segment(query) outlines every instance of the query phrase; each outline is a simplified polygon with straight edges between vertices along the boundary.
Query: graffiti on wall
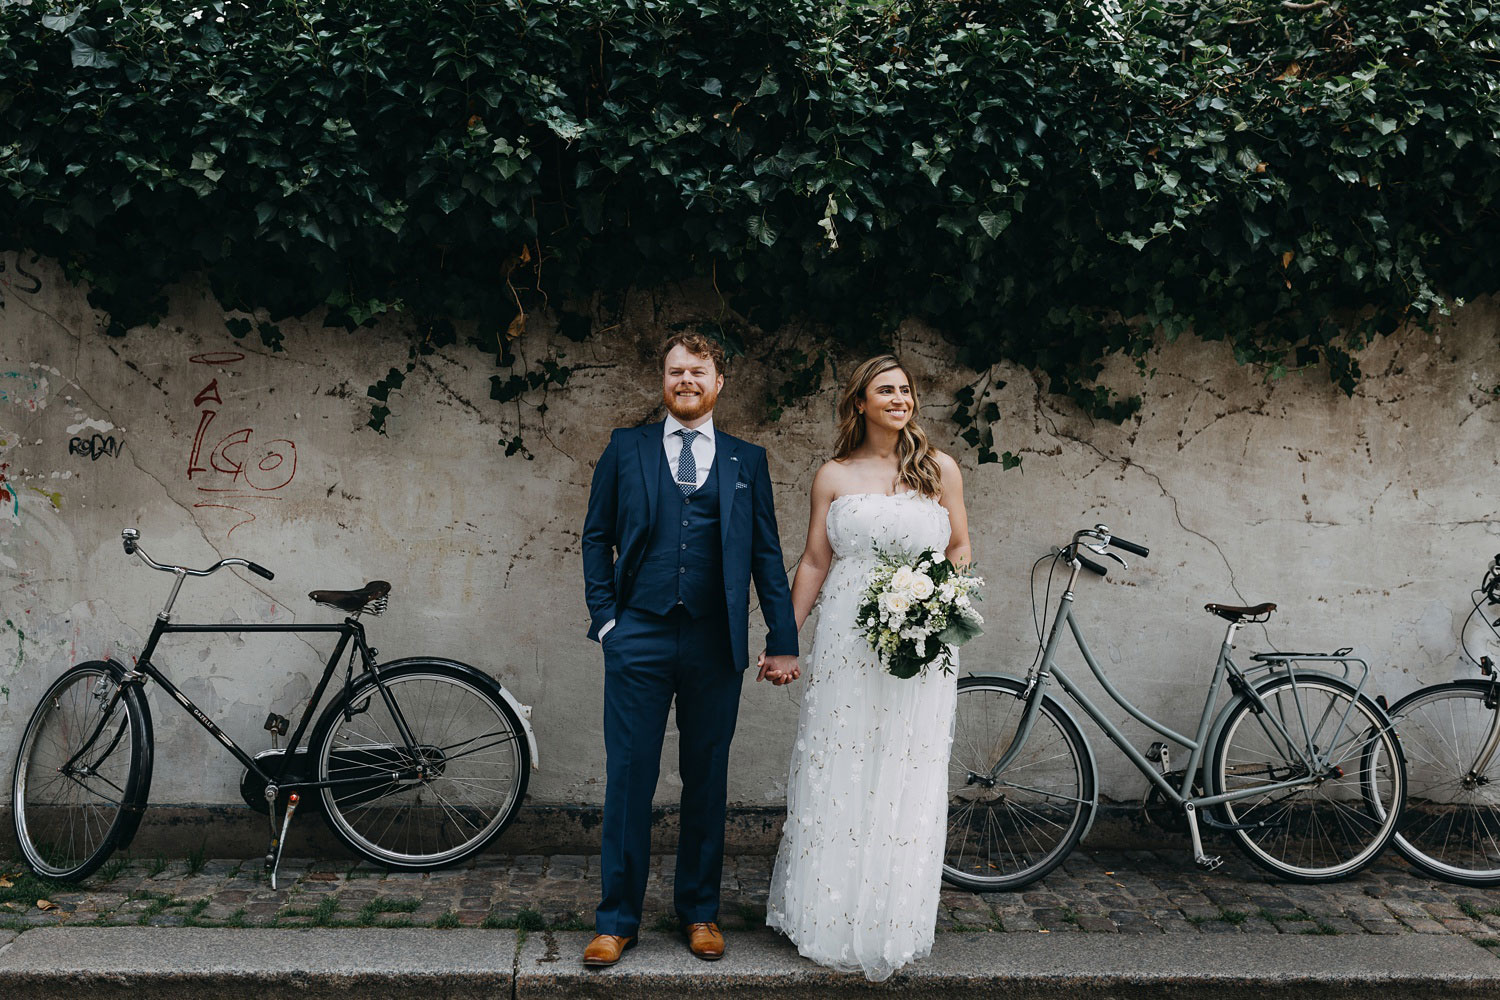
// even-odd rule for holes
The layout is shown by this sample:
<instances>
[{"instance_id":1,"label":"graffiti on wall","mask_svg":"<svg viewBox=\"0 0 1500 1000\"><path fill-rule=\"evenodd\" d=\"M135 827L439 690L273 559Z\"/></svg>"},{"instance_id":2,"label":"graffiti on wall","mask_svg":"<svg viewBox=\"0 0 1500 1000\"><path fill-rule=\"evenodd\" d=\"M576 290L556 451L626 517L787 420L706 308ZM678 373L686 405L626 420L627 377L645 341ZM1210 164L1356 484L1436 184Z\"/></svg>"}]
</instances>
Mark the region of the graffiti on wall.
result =
<instances>
[{"instance_id":1,"label":"graffiti on wall","mask_svg":"<svg viewBox=\"0 0 1500 1000\"><path fill-rule=\"evenodd\" d=\"M94 461L102 457L117 458L124 442L111 435L107 437L95 432L88 438L74 435L69 441L68 454L87 457Z\"/></svg>"},{"instance_id":2,"label":"graffiti on wall","mask_svg":"<svg viewBox=\"0 0 1500 1000\"><path fill-rule=\"evenodd\" d=\"M28 413L36 413L46 406L49 387L47 378L32 371L0 371L0 405L15 406Z\"/></svg>"},{"instance_id":3,"label":"graffiti on wall","mask_svg":"<svg viewBox=\"0 0 1500 1000\"><path fill-rule=\"evenodd\" d=\"M33 254L28 261L23 263L20 253L14 254L0 254L0 308L4 308L8 294L13 295L37 295L43 287L41 279L26 268L36 266L41 258Z\"/></svg>"},{"instance_id":4,"label":"graffiti on wall","mask_svg":"<svg viewBox=\"0 0 1500 1000\"><path fill-rule=\"evenodd\" d=\"M5 512L15 517L19 517L19 498L14 483L8 479L8 472L10 468L10 463L0 461L0 512Z\"/></svg>"},{"instance_id":5,"label":"graffiti on wall","mask_svg":"<svg viewBox=\"0 0 1500 1000\"><path fill-rule=\"evenodd\" d=\"M297 463L296 443L287 438L259 439L254 426L240 426L219 437L223 425L215 427L225 407L218 377L214 376L197 392L193 402L198 411L198 425L187 457L186 476L204 496L193 505L197 508L219 508L245 515L228 528L227 537L238 527L256 520L255 505L282 500L281 491L295 479ZM228 368L245 360L246 355L234 350L193 355L188 361L209 367Z\"/></svg>"}]
</instances>

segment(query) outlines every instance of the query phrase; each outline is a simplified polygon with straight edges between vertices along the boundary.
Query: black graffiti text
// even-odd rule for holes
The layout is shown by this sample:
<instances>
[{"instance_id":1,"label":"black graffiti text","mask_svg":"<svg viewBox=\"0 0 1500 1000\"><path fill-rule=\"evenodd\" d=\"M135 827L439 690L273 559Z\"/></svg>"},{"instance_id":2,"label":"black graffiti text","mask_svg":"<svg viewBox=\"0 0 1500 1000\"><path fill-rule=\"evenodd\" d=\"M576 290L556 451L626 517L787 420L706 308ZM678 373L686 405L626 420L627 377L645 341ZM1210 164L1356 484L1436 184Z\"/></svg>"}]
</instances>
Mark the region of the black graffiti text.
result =
<instances>
[{"instance_id":1,"label":"black graffiti text","mask_svg":"<svg viewBox=\"0 0 1500 1000\"><path fill-rule=\"evenodd\" d=\"M107 436L96 433L89 437L74 436L69 443L68 450L70 455L80 455L88 457L94 461L106 456L117 458L124 445L123 440L117 440L113 435Z\"/></svg>"}]
</instances>

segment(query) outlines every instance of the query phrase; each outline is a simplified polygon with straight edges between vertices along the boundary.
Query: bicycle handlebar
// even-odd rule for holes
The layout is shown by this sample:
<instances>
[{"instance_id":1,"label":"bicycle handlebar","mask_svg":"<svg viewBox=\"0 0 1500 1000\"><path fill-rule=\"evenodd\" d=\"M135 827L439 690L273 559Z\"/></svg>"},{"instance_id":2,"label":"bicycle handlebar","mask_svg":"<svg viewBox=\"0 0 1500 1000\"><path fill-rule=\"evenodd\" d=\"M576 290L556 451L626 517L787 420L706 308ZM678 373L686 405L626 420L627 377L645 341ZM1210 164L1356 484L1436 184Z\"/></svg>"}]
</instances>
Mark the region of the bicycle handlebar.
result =
<instances>
[{"instance_id":1,"label":"bicycle handlebar","mask_svg":"<svg viewBox=\"0 0 1500 1000\"><path fill-rule=\"evenodd\" d=\"M1091 528L1082 529L1074 533L1072 540L1064 551L1082 567L1102 577L1107 575L1108 567L1090 559L1081 552L1083 539L1092 539L1096 544L1087 546L1094 551L1099 552L1125 565L1124 560L1113 553L1104 551L1106 548L1113 547L1144 558L1149 556L1149 549L1145 546L1113 535L1107 525L1097 524Z\"/></svg>"},{"instance_id":2,"label":"bicycle handlebar","mask_svg":"<svg viewBox=\"0 0 1500 1000\"><path fill-rule=\"evenodd\" d=\"M122 541L125 553L129 555L137 555L145 564L154 569L184 576L205 577L227 566L242 566L268 580L274 579L274 573L258 564L245 559L236 557L222 559L207 569L196 570L181 566L159 563L152 559L139 544L140 535L138 530L129 528L122 531Z\"/></svg>"},{"instance_id":3,"label":"bicycle handlebar","mask_svg":"<svg viewBox=\"0 0 1500 1000\"><path fill-rule=\"evenodd\" d=\"M1074 557L1081 566L1102 577L1106 576L1108 571L1107 567L1093 561L1074 550Z\"/></svg>"}]
</instances>

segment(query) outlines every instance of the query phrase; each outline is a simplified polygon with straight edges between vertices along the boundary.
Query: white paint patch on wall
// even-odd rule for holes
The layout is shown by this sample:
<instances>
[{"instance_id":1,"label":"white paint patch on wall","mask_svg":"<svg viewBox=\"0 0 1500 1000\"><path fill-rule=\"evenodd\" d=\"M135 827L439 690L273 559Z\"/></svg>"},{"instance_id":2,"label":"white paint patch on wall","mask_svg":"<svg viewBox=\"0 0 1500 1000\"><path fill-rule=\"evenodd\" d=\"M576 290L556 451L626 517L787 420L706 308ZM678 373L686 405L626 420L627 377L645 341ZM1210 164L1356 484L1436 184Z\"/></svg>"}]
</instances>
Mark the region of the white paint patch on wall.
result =
<instances>
[{"instance_id":1,"label":"white paint patch on wall","mask_svg":"<svg viewBox=\"0 0 1500 1000\"><path fill-rule=\"evenodd\" d=\"M69 435L76 435L86 430L106 433L115 430L115 425L105 420L86 419L81 422L69 425L66 430Z\"/></svg>"}]
</instances>

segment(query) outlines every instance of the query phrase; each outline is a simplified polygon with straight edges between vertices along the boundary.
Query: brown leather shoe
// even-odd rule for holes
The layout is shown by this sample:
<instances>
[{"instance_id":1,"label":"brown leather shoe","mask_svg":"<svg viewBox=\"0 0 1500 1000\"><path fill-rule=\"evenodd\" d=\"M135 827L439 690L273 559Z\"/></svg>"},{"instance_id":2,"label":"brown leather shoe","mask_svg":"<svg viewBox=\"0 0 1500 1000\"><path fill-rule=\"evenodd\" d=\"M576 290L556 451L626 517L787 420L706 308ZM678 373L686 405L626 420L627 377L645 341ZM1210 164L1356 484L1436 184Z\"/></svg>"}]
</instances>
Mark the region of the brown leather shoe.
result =
<instances>
[{"instance_id":1,"label":"brown leather shoe","mask_svg":"<svg viewBox=\"0 0 1500 1000\"><path fill-rule=\"evenodd\" d=\"M624 951L635 946L637 937L625 937L603 934L597 934L586 947L583 957L583 965L594 967L605 967L614 965L619 961Z\"/></svg>"},{"instance_id":2,"label":"brown leather shoe","mask_svg":"<svg viewBox=\"0 0 1500 1000\"><path fill-rule=\"evenodd\" d=\"M716 924L712 922L688 924L684 929L691 953L700 959L712 961L720 959L725 951L725 939Z\"/></svg>"}]
</instances>

